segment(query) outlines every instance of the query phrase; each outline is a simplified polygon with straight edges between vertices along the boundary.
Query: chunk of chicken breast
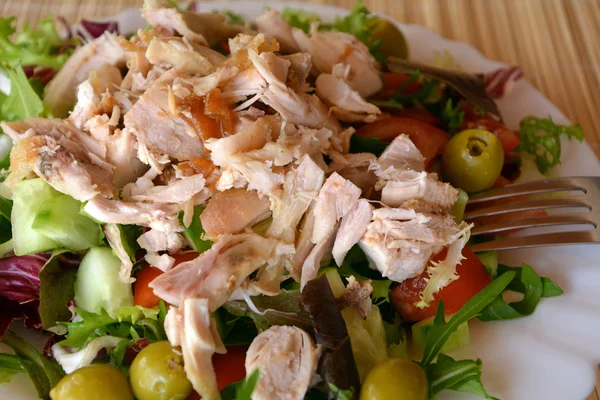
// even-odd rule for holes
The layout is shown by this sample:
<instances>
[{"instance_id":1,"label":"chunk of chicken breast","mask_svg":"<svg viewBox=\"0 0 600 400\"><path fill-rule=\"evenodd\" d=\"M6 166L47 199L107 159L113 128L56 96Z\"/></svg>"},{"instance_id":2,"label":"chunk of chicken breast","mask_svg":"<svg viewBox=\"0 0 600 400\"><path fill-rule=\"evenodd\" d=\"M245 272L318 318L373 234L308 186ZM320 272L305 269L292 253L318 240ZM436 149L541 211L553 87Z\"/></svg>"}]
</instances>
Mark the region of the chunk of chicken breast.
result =
<instances>
[{"instance_id":1,"label":"chunk of chicken breast","mask_svg":"<svg viewBox=\"0 0 600 400\"><path fill-rule=\"evenodd\" d=\"M184 161L204 156L204 149L197 132L189 120L184 119L181 115L175 116L171 115L168 104L168 86L156 83L145 92L124 117L124 125L135 134L139 142L145 146L150 152L158 154L165 154L180 161Z\"/></svg>"},{"instance_id":2,"label":"chunk of chicken breast","mask_svg":"<svg viewBox=\"0 0 600 400\"><path fill-rule=\"evenodd\" d=\"M370 168L376 159L375 155L368 153L352 153L343 155L334 151L330 151L329 156L332 161L328 167L329 173L336 172L344 178L350 181L361 189L363 198L369 198L377 182L377 176Z\"/></svg>"},{"instance_id":3,"label":"chunk of chicken breast","mask_svg":"<svg viewBox=\"0 0 600 400\"><path fill-rule=\"evenodd\" d=\"M217 331L216 322L211 317L208 299L189 298L184 300L179 308L171 306L165 320L165 330L172 346L181 346L184 362L184 367L187 377L191 382L195 391L207 400L215 400L220 399L215 372L212 363L212 357L214 353L225 354L226 350Z\"/></svg>"},{"instance_id":4,"label":"chunk of chicken breast","mask_svg":"<svg viewBox=\"0 0 600 400\"><path fill-rule=\"evenodd\" d=\"M251 226L267 218L270 213L270 203L267 197L259 197L256 191L248 191L245 189L228 189L230 190L216 192L208 202L200 217L204 230L209 238L215 239L224 234L236 234L241 232L246 228Z\"/></svg>"},{"instance_id":5,"label":"chunk of chicken breast","mask_svg":"<svg viewBox=\"0 0 600 400\"><path fill-rule=\"evenodd\" d=\"M418 172L424 171L425 167L425 159L410 139L407 134L401 134L396 137L386 148L379 158L373 168L379 177L385 179L393 179L393 171L399 171L410 170Z\"/></svg>"},{"instance_id":6,"label":"chunk of chicken breast","mask_svg":"<svg viewBox=\"0 0 600 400\"><path fill-rule=\"evenodd\" d=\"M373 267L376 267L383 276L397 282L401 282L422 273L431 256L460 237L464 232L455 221L453 216L425 213L418 213L411 209L393 208L383 208L373 211L373 219L359 243L361 248L370 261Z\"/></svg>"},{"instance_id":7,"label":"chunk of chicken breast","mask_svg":"<svg viewBox=\"0 0 600 400\"><path fill-rule=\"evenodd\" d=\"M294 38L302 51L311 54L313 63L317 70L322 73L331 73L333 66L339 63L350 65L350 71L348 77L348 84L364 98L371 96L380 90L383 85L380 66L370 53L367 47L353 35L337 31L313 32L309 35L297 28L293 28L292 33Z\"/></svg>"},{"instance_id":8,"label":"chunk of chicken breast","mask_svg":"<svg viewBox=\"0 0 600 400\"><path fill-rule=\"evenodd\" d=\"M341 266L348 252L363 236L371 220L374 208L366 199L359 199L353 209L348 212L342 219L333 247L332 254L337 265Z\"/></svg>"},{"instance_id":9,"label":"chunk of chicken breast","mask_svg":"<svg viewBox=\"0 0 600 400\"><path fill-rule=\"evenodd\" d=\"M275 39L279 42L281 52L289 54L294 53L298 53L300 49L293 36L291 26L284 20L279 12L273 9L268 10L256 19L256 23L260 32Z\"/></svg>"},{"instance_id":10,"label":"chunk of chicken breast","mask_svg":"<svg viewBox=\"0 0 600 400\"><path fill-rule=\"evenodd\" d=\"M151 41L146 52L146 57L152 64L161 65L167 64L172 66L182 72L196 75L205 76L211 73L215 72L216 68L225 61L226 57L219 53L209 48L190 41L185 38L169 37L154 37Z\"/></svg>"},{"instance_id":11,"label":"chunk of chicken breast","mask_svg":"<svg viewBox=\"0 0 600 400\"><path fill-rule=\"evenodd\" d=\"M135 201L144 201L158 203L172 203L179 204L189 200L204 189L205 185L205 180L202 174L198 174L175 180L165 185L154 186L150 188L142 193L131 196L131 199Z\"/></svg>"},{"instance_id":12,"label":"chunk of chicken breast","mask_svg":"<svg viewBox=\"0 0 600 400\"><path fill-rule=\"evenodd\" d=\"M181 209L181 205L170 204L164 203L160 204L156 204L137 202L127 202L115 200L110 200L100 196L96 196L88 201L84 207L84 211L96 220L106 223L149 226L154 222L159 221L167 221L177 220L177 215Z\"/></svg>"},{"instance_id":13,"label":"chunk of chicken breast","mask_svg":"<svg viewBox=\"0 0 600 400\"><path fill-rule=\"evenodd\" d=\"M196 297L209 299L209 306L211 313L226 302L233 291L253 272L268 261L273 255L278 243L275 239L266 238L253 233L234 235L222 235L211 249L201 254L195 259L178 265L178 267L169 271L155 279L150 285L156 295L168 302L177 305L187 298Z\"/></svg>"},{"instance_id":14,"label":"chunk of chicken breast","mask_svg":"<svg viewBox=\"0 0 600 400\"><path fill-rule=\"evenodd\" d=\"M299 328L291 326L273 326L258 335L251 344L246 355L245 368L248 377L257 369L259 370L259 378L252 396L252 400L269 400L273 399L298 400L303 399L311 383L312 377L316 370L320 354L319 348L315 345L309 334Z\"/></svg>"},{"instance_id":15,"label":"chunk of chicken breast","mask_svg":"<svg viewBox=\"0 0 600 400\"><path fill-rule=\"evenodd\" d=\"M100 69L104 65L108 64L120 67L124 66L126 57L124 51L113 34L105 33L105 34L77 49L47 86L45 87L43 101L47 110L57 117L66 117L68 112L75 103L76 99L76 90L78 85L89 78L91 71Z\"/></svg>"}]
</instances>

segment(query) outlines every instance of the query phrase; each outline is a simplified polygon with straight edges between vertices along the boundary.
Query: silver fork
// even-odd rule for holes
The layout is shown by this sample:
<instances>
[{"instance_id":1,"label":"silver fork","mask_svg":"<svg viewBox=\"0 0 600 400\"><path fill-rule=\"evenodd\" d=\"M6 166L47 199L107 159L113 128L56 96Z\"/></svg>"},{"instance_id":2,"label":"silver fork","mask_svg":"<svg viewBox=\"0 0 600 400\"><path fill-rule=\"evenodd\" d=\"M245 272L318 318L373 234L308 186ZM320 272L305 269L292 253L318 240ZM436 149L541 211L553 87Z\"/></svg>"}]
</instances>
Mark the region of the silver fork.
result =
<instances>
[{"instance_id":1,"label":"silver fork","mask_svg":"<svg viewBox=\"0 0 600 400\"><path fill-rule=\"evenodd\" d=\"M471 236L487 234L499 234L516 229L545 227L552 226L576 226L587 230L536 234L514 237L509 236L471 246L472 251L506 250L533 247L578 244L600 243L600 234L598 230L600 223L600 177L560 177L510 185L502 188L489 190L472 196L468 201L469 205L477 204L484 207L465 213L464 219L470 222L475 222L476 226L472 230ZM520 211L551 209L582 209L584 213L564 213L528 218L518 220L510 219L506 221L480 225L476 223L479 218L507 214ZM515 197L536 195L534 199L525 199L503 204L485 206L487 202ZM554 195L562 192L566 194L579 192L582 196L543 197L550 194Z\"/></svg>"}]
</instances>

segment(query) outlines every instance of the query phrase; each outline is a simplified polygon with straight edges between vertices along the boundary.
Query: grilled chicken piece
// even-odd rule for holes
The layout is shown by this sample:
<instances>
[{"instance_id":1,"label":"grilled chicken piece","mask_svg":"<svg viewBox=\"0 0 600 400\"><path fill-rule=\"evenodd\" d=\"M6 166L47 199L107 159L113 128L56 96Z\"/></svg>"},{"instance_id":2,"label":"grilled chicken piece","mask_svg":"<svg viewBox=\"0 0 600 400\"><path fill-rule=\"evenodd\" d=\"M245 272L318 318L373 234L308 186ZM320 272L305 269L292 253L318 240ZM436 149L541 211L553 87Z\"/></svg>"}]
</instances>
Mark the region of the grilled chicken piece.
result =
<instances>
[{"instance_id":1,"label":"grilled chicken piece","mask_svg":"<svg viewBox=\"0 0 600 400\"><path fill-rule=\"evenodd\" d=\"M180 234L173 232L166 233L155 229L150 229L142 234L137 240L138 244L149 253L156 253L160 251L167 251L170 253L178 253L186 244L185 239Z\"/></svg>"},{"instance_id":2,"label":"grilled chicken piece","mask_svg":"<svg viewBox=\"0 0 600 400\"><path fill-rule=\"evenodd\" d=\"M135 201L145 201L157 203L170 203L179 204L189 200L204 189L205 185L205 180L202 174L199 174L175 180L166 185L155 186L150 188L142 193L133 195L130 198Z\"/></svg>"},{"instance_id":3,"label":"grilled chicken piece","mask_svg":"<svg viewBox=\"0 0 600 400\"><path fill-rule=\"evenodd\" d=\"M137 157L137 140L135 136L130 130L126 129L121 130L117 129L113 134L109 136L105 142L106 148L106 160L115 167L112 183L116 188L121 188L126 184L133 181L140 176L147 170L147 166L142 163Z\"/></svg>"},{"instance_id":4,"label":"grilled chicken piece","mask_svg":"<svg viewBox=\"0 0 600 400\"><path fill-rule=\"evenodd\" d=\"M272 9L267 11L256 19L256 23L260 32L275 39L279 42L281 52L289 54L294 53L298 53L300 49L295 40L292 34L292 27L285 21L284 21L281 15L278 11Z\"/></svg>"},{"instance_id":5,"label":"grilled chicken piece","mask_svg":"<svg viewBox=\"0 0 600 400\"><path fill-rule=\"evenodd\" d=\"M223 235L210 249L191 261L179 264L177 268L171 270L155 279L150 285L156 295L168 302L176 305L181 303L183 299L194 297L209 299L209 308L212 313L227 301L233 291L253 272L268 261L273 255L278 244L275 239L265 238L253 233L234 235Z\"/></svg>"},{"instance_id":6,"label":"grilled chicken piece","mask_svg":"<svg viewBox=\"0 0 600 400\"><path fill-rule=\"evenodd\" d=\"M455 221L453 216L427 213L418 213L411 209L393 208L382 208L373 211L373 219L359 243L361 248L369 259L372 265L378 269L383 276L397 282L401 282L421 274L432 255L436 253L459 238L464 232Z\"/></svg>"},{"instance_id":7,"label":"grilled chicken piece","mask_svg":"<svg viewBox=\"0 0 600 400\"><path fill-rule=\"evenodd\" d=\"M115 36L109 33L105 34L77 49L47 86L45 87L43 101L47 110L57 117L66 117L69 111L76 101L76 90L78 85L90 77L90 72L99 69L106 64L121 67L125 65L125 53L119 44Z\"/></svg>"},{"instance_id":8,"label":"grilled chicken piece","mask_svg":"<svg viewBox=\"0 0 600 400\"><path fill-rule=\"evenodd\" d=\"M329 173L336 172L344 178L350 181L361 189L363 198L369 198L377 181L377 177L370 167L375 161L376 157L370 153L352 153L343 155L337 152L330 151L329 156L332 160L328 167Z\"/></svg>"},{"instance_id":9,"label":"grilled chicken piece","mask_svg":"<svg viewBox=\"0 0 600 400\"><path fill-rule=\"evenodd\" d=\"M374 169L379 177L388 180L393 178L393 173L396 171L410 170L418 172L424 171L425 167L425 159L407 135L401 134L394 139L386 148L378 159Z\"/></svg>"},{"instance_id":10,"label":"grilled chicken piece","mask_svg":"<svg viewBox=\"0 0 600 400\"><path fill-rule=\"evenodd\" d=\"M343 178L338 173L334 173L327 178L320 191L315 204L315 219L311 241L316 244L326 240L334 230L336 223L350 211L356 204L361 194L361 190L349 181Z\"/></svg>"},{"instance_id":11,"label":"grilled chicken piece","mask_svg":"<svg viewBox=\"0 0 600 400\"><path fill-rule=\"evenodd\" d=\"M203 399L210 400L220 399L215 373L212 363L212 357L214 353L225 354L226 350L217 331L216 322L211 317L207 299L188 298L182 302L180 308L171 306L165 320L165 331L172 346L176 347L181 346L184 362L184 367L187 377L191 382L195 390Z\"/></svg>"},{"instance_id":12,"label":"grilled chicken piece","mask_svg":"<svg viewBox=\"0 0 600 400\"><path fill-rule=\"evenodd\" d=\"M339 120L351 122L373 122L381 112L378 107L364 100L357 91L353 89L346 80L350 70L349 66L340 64L333 65L332 74L323 73L318 76L316 82L316 90L317 94L326 104L330 106L332 112Z\"/></svg>"},{"instance_id":13,"label":"grilled chicken piece","mask_svg":"<svg viewBox=\"0 0 600 400\"><path fill-rule=\"evenodd\" d=\"M198 13L187 11L181 11L174 7L171 2L162 0L145 0L142 9L142 16L148 23L166 28L171 34L175 32L191 40L203 45L211 47L236 35L244 30L244 26L231 25L226 22L226 18L222 14L212 13Z\"/></svg>"},{"instance_id":14,"label":"grilled chicken piece","mask_svg":"<svg viewBox=\"0 0 600 400\"><path fill-rule=\"evenodd\" d=\"M335 132L341 131L340 126L336 119L331 116L328 109L318 97L296 92L286 85L287 77L291 62L272 53L268 52L259 54L252 50L248 50L248 55L254 66L267 83L267 87L262 91L261 101L275 109L285 121L314 128L321 128L325 127Z\"/></svg>"},{"instance_id":15,"label":"grilled chicken piece","mask_svg":"<svg viewBox=\"0 0 600 400\"><path fill-rule=\"evenodd\" d=\"M228 189L230 190L216 192L208 202L200 217L201 222L207 236L212 239L217 239L220 235L229 234L236 234L241 232L246 228L251 226L267 218L270 213L270 203L267 197L260 198L256 191L248 191L245 189Z\"/></svg>"},{"instance_id":16,"label":"grilled chicken piece","mask_svg":"<svg viewBox=\"0 0 600 400\"><path fill-rule=\"evenodd\" d=\"M226 60L225 56L209 48L190 41L185 38L169 37L154 37L150 43L145 54L150 63L157 65L170 65L180 71L191 74L205 76L211 73L215 72L216 68Z\"/></svg>"},{"instance_id":17,"label":"grilled chicken piece","mask_svg":"<svg viewBox=\"0 0 600 400\"><path fill-rule=\"evenodd\" d=\"M320 268L323 260L332 250L336 236L336 232L340 225L339 221L327 233L327 235L318 242L311 248L309 253L302 264L300 281L301 285L301 290L311 280L316 278L318 271ZM315 213L313 223L313 230L319 219Z\"/></svg>"},{"instance_id":18,"label":"grilled chicken piece","mask_svg":"<svg viewBox=\"0 0 600 400\"><path fill-rule=\"evenodd\" d=\"M341 63L350 66L350 71L347 80L351 88L357 91L364 99L376 93L383 87L380 66L373 57L366 46L353 35L337 31L319 32L312 32L310 36L297 28L293 28L292 32L295 40L302 51L311 54L313 64L320 73L331 73L334 65Z\"/></svg>"},{"instance_id":19,"label":"grilled chicken piece","mask_svg":"<svg viewBox=\"0 0 600 400\"><path fill-rule=\"evenodd\" d=\"M374 208L366 199L359 199L353 209L348 212L343 218L334 243L332 254L337 265L341 266L348 252L363 236L371 220Z\"/></svg>"},{"instance_id":20,"label":"grilled chicken piece","mask_svg":"<svg viewBox=\"0 0 600 400\"><path fill-rule=\"evenodd\" d=\"M182 115L175 116L170 113L168 102L168 86L155 83L150 89L146 91L124 117L125 126L135 134L139 143L144 145L151 153L167 155L180 161L184 161L203 156L204 150L198 132L189 119L184 119Z\"/></svg>"},{"instance_id":21,"label":"grilled chicken piece","mask_svg":"<svg viewBox=\"0 0 600 400\"><path fill-rule=\"evenodd\" d=\"M91 77L80 84L77 88L77 101L69 119L77 128L82 129L87 121L94 116L104 114L111 114L116 101L113 99L108 100L110 95L110 91L121 85L122 81L120 70L113 65L106 64L95 70Z\"/></svg>"},{"instance_id":22,"label":"grilled chicken piece","mask_svg":"<svg viewBox=\"0 0 600 400\"><path fill-rule=\"evenodd\" d=\"M181 78L176 78L173 85L173 90L176 94L180 91L180 87L191 86L193 93L197 96L206 96L211 90L221 86L235 77L239 76L237 68L227 64L223 64L212 74L205 76L197 76Z\"/></svg>"},{"instance_id":23,"label":"grilled chicken piece","mask_svg":"<svg viewBox=\"0 0 600 400\"><path fill-rule=\"evenodd\" d=\"M292 326L273 326L258 335L253 341L248 350L245 363L246 375L250 376L257 368L260 375L252 396L252 400L269 400L273 399L298 400L303 399L311 383L312 377L316 370L320 354L319 348L315 345L309 334L299 328Z\"/></svg>"},{"instance_id":24,"label":"grilled chicken piece","mask_svg":"<svg viewBox=\"0 0 600 400\"><path fill-rule=\"evenodd\" d=\"M347 277L348 283L342 295L336 299L339 309L342 310L348 307L355 307L363 319L367 317L372 308L371 294L373 291L373 287L370 280L366 280L362 282L357 281L354 276Z\"/></svg>"},{"instance_id":25,"label":"grilled chicken piece","mask_svg":"<svg viewBox=\"0 0 600 400\"><path fill-rule=\"evenodd\" d=\"M115 200L111 200L97 196L88 201L84 207L84 211L96 220L106 223L111 223L129 225L135 225L150 226L154 223L163 221L167 223L174 220L176 223L178 214L181 209L181 205L169 204L165 203L161 204L155 204L136 202L127 202Z\"/></svg>"}]
</instances>

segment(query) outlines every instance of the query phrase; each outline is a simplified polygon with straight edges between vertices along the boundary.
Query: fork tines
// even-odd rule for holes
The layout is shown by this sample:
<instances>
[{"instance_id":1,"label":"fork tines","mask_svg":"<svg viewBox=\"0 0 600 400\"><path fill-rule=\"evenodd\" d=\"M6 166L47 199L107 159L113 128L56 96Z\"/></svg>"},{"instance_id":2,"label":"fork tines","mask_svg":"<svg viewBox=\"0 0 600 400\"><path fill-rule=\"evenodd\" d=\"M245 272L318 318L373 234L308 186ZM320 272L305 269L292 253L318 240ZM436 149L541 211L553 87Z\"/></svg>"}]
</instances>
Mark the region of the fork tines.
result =
<instances>
[{"instance_id":1,"label":"fork tines","mask_svg":"<svg viewBox=\"0 0 600 400\"><path fill-rule=\"evenodd\" d=\"M596 230L600 222L596 204L600 204L600 177L573 177L571 178L552 178L507 186L473 195L468 202L469 211L465 213L464 219L477 225L472 230L472 235L496 235L507 234L517 229L562 226L586 228L589 230L548 233L514 237L505 237L471 246L473 251L501 250L532 247L571 244L596 243L600 241L600 236ZM524 218L511 218L511 213L535 210L549 210L551 209L567 209L581 211L577 213L564 213L548 215L544 212L538 215L534 213ZM582 194L582 196L566 196L568 192ZM491 222L489 217L494 217Z\"/></svg>"}]
</instances>

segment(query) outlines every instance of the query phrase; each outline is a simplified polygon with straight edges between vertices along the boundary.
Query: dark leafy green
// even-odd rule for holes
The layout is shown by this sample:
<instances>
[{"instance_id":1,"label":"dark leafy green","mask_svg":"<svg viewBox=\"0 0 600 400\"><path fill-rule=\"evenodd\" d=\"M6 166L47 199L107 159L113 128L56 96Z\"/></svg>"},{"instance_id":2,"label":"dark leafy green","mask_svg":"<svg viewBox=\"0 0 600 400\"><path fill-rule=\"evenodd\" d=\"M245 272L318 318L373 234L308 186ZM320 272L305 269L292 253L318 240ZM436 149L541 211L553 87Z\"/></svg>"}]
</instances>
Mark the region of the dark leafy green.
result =
<instances>
[{"instance_id":1,"label":"dark leafy green","mask_svg":"<svg viewBox=\"0 0 600 400\"><path fill-rule=\"evenodd\" d=\"M434 399L439 393L445 390L451 390L461 392L467 392L476 394L487 399L496 399L487 393L481 381L482 365L481 360L456 360L444 354L439 354L436 363L428 364L425 369L429 384L429 395L430 399Z\"/></svg>"},{"instance_id":2,"label":"dark leafy green","mask_svg":"<svg viewBox=\"0 0 600 400\"><path fill-rule=\"evenodd\" d=\"M350 144L350 153L361 153L365 152L374 154L376 156L380 156L389 144L388 142L385 142L373 137L365 137L359 136L355 134L351 137Z\"/></svg>"},{"instance_id":3,"label":"dark leafy green","mask_svg":"<svg viewBox=\"0 0 600 400\"><path fill-rule=\"evenodd\" d=\"M0 384L6 383L11 381L14 376L20 373L24 373L25 371L20 359L18 356L10 354L0 353Z\"/></svg>"},{"instance_id":4,"label":"dark leafy green","mask_svg":"<svg viewBox=\"0 0 600 400\"><path fill-rule=\"evenodd\" d=\"M221 392L221 396L222 400L252 400L252 394L258 381L260 373L258 369L255 369L251 375L247 377L243 380L239 382L233 383L225 387Z\"/></svg>"},{"instance_id":5,"label":"dark leafy green","mask_svg":"<svg viewBox=\"0 0 600 400\"><path fill-rule=\"evenodd\" d=\"M492 282L473 297L447 322L445 322L443 301L439 303L435 317L427 335L422 359L420 363L424 368L434 360L441 350L443 346L451 335L461 324L466 322L479 315L497 296L501 294L512 281L516 275L516 271L508 271Z\"/></svg>"},{"instance_id":6,"label":"dark leafy green","mask_svg":"<svg viewBox=\"0 0 600 400\"><path fill-rule=\"evenodd\" d=\"M256 327L256 324L252 318L241 316L236 316L230 313L223 307L222 307L212 314L216 321L217 329L222 340L225 346L246 345L250 344L259 333Z\"/></svg>"},{"instance_id":7,"label":"dark leafy green","mask_svg":"<svg viewBox=\"0 0 600 400\"><path fill-rule=\"evenodd\" d=\"M445 104L442 110L441 115L442 122L443 122L447 132L448 132L452 135L456 133L459 127L462 123L464 116L464 111L462 111L462 108L458 102L453 106L453 99L448 99Z\"/></svg>"},{"instance_id":8,"label":"dark leafy green","mask_svg":"<svg viewBox=\"0 0 600 400\"><path fill-rule=\"evenodd\" d=\"M74 298L74 285L77 269L71 266L61 264L57 256L63 251L56 251L39 272L40 286L40 290L39 294L40 304L38 309L42 323L42 328L47 329L56 326L58 322L70 319L71 313L66 304Z\"/></svg>"},{"instance_id":9,"label":"dark leafy green","mask_svg":"<svg viewBox=\"0 0 600 400\"><path fill-rule=\"evenodd\" d=\"M561 295L563 292L561 288L548 278L540 278L538 274L528 264L523 264L522 267L510 267L503 265L498 266L498 279L507 273L514 272L515 274L514 278L506 288L524 294L523 300L516 302L506 303L503 299L501 294L496 297L482 312L478 318L482 321L488 321L512 319L524 317L530 315L534 312L542 297L552 297Z\"/></svg>"},{"instance_id":10,"label":"dark leafy green","mask_svg":"<svg viewBox=\"0 0 600 400\"><path fill-rule=\"evenodd\" d=\"M537 168L541 173L546 174L553 167L561 163L560 159L561 155L561 136L565 136L570 140L574 138L580 141L584 140L584 135L583 131L579 125L565 126L555 124L551 117L545 118L540 118L532 116L528 116L521 120L520 125L521 139L520 150L534 157Z\"/></svg>"},{"instance_id":11,"label":"dark leafy green","mask_svg":"<svg viewBox=\"0 0 600 400\"><path fill-rule=\"evenodd\" d=\"M64 375L64 373L58 364L51 360L44 358L40 353L24 340L12 331L7 331L0 341L13 349L17 358L23 369L27 373L34 384L38 393L39 398L44 399L49 399L49 393L51 388L55 386Z\"/></svg>"}]
</instances>

